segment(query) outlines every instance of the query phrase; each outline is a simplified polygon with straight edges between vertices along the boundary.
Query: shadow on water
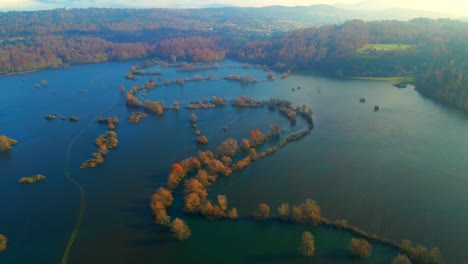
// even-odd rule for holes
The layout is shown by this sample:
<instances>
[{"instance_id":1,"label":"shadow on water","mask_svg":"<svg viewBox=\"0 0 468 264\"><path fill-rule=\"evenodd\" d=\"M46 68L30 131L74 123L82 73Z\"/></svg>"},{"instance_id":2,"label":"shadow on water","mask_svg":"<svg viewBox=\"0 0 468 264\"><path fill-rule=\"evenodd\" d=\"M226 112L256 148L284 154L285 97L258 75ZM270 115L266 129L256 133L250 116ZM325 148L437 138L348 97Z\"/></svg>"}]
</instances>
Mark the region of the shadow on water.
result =
<instances>
[{"instance_id":1,"label":"shadow on water","mask_svg":"<svg viewBox=\"0 0 468 264\"><path fill-rule=\"evenodd\" d=\"M147 239L137 239L127 240L128 245L137 247L142 246L156 246L171 243L175 243L178 241L177 240L168 235L166 238L162 239L155 238Z\"/></svg>"},{"instance_id":2,"label":"shadow on water","mask_svg":"<svg viewBox=\"0 0 468 264\"><path fill-rule=\"evenodd\" d=\"M148 206L149 202L150 201L145 201L147 202L143 203L139 206L123 208L120 211L125 213L130 216L135 217L145 217L150 216L150 210Z\"/></svg>"},{"instance_id":3,"label":"shadow on water","mask_svg":"<svg viewBox=\"0 0 468 264\"><path fill-rule=\"evenodd\" d=\"M318 254L318 257L319 255L321 259L328 260L332 262L337 262L342 263L350 260L350 255L348 251L344 250L336 250L332 252L327 252L322 254Z\"/></svg>"},{"instance_id":4,"label":"shadow on water","mask_svg":"<svg viewBox=\"0 0 468 264\"><path fill-rule=\"evenodd\" d=\"M145 186L146 188L154 190L157 189L157 188L165 185L167 180L168 172L169 171L165 172L162 172L142 177L147 181L147 184Z\"/></svg>"},{"instance_id":5,"label":"shadow on water","mask_svg":"<svg viewBox=\"0 0 468 264\"><path fill-rule=\"evenodd\" d=\"M303 257L296 253L288 252L280 252L276 253L262 254L257 254L249 256L247 256L248 261L259 262L264 262L269 263L275 261L275 262L280 261L287 263L297 261L303 258Z\"/></svg>"},{"instance_id":6,"label":"shadow on water","mask_svg":"<svg viewBox=\"0 0 468 264\"><path fill-rule=\"evenodd\" d=\"M5 152L0 151L0 160L8 160L10 159L12 155L11 154L11 150L9 151L3 151Z\"/></svg>"}]
</instances>

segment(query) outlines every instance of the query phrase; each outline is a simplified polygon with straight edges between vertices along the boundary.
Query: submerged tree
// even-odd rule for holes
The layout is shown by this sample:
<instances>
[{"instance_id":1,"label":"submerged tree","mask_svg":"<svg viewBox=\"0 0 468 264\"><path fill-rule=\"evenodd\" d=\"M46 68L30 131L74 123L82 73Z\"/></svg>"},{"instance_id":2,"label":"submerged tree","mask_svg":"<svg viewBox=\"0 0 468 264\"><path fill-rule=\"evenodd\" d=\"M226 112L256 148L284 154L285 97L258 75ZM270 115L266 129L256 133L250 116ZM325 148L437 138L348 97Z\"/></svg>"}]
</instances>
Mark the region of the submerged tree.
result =
<instances>
[{"instance_id":1,"label":"submerged tree","mask_svg":"<svg viewBox=\"0 0 468 264\"><path fill-rule=\"evenodd\" d=\"M180 166L182 167L184 172L187 173L191 172L191 171L196 169L200 169L201 165L200 160L194 157L190 157L185 159L180 162Z\"/></svg>"},{"instance_id":2,"label":"submerged tree","mask_svg":"<svg viewBox=\"0 0 468 264\"><path fill-rule=\"evenodd\" d=\"M203 201L202 199L197 193L193 192L188 194L185 197L185 204L184 209L186 212L193 213L198 212L201 208Z\"/></svg>"},{"instance_id":3,"label":"submerged tree","mask_svg":"<svg viewBox=\"0 0 468 264\"><path fill-rule=\"evenodd\" d=\"M205 145L208 144L208 140L206 136L204 135L202 136L197 136L196 141L197 139L197 143L201 145Z\"/></svg>"},{"instance_id":4,"label":"submerged tree","mask_svg":"<svg viewBox=\"0 0 468 264\"><path fill-rule=\"evenodd\" d=\"M197 178L193 178L191 179L186 181L185 184L184 196L185 202L185 211L192 213L200 211L202 204L205 202L208 195L207 191L203 185L203 184L199 182Z\"/></svg>"},{"instance_id":5,"label":"submerged tree","mask_svg":"<svg viewBox=\"0 0 468 264\"><path fill-rule=\"evenodd\" d=\"M165 206L171 206L173 201L173 196L171 192L167 189L163 187L159 187L156 192L152 195L151 200L153 202L159 201Z\"/></svg>"},{"instance_id":6,"label":"submerged tree","mask_svg":"<svg viewBox=\"0 0 468 264\"><path fill-rule=\"evenodd\" d=\"M301 244L301 251L302 255L307 256L313 256L315 252L315 243L313 235L309 232L304 232L302 233Z\"/></svg>"},{"instance_id":7,"label":"submerged tree","mask_svg":"<svg viewBox=\"0 0 468 264\"><path fill-rule=\"evenodd\" d=\"M14 145L15 145L19 142L15 140L7 137L4 135L0 135L0 152L4 151L8 151L11 150L11 146Z\"/></svg>"},{"instance_id":8,"label":"submerged tree","mask_svg":"<svg viewBox=\"0 0 468 264\"><path fill-rule=\"evenodd\" d=\"M254 216L256 220L267 220L269 216L270 210L269 206L268 205L264 203L260 203L257 209L254 213Z\"/></svg>"},{"instance_id":9,"label":"submerged tree","mask_svg":"<svg viewBox=\"0 0 468 264\"><path fill-rule=\"evenodd\" d=\"M270 80L275 80L275 76L274 76L273 72L270 71L267 75L267 79Z\"/></svg>"},{"instance_id":10,"label":"submerged tree","mask_svg":"<svg viewBox=\"0 0 468 264\"><path fill-rule=\"evenodd\" d=\"M251 130L250 135L250 146L252 147L260 145L267 141L269 139L267 135L263 134L261 131L257 130Z\"/></svg>"},{"instance_id":11,"label":"submerged tree","mask_svg":"<svg viewBox=\"0 0 468 264\"><path fill-rule=\"evenodd\" d=\"M169 225L170 223L170 217L167 213L166 208L162 202L160 201L158 201L152 200L150 204L153 214L155 218L155 222L160 225Z\"/></svg>"},{"instance_id":12,"label":"submerged tree","mask_svg":"<svg viewBox=\"0 0 468 264\"><path fill-rule=\"evenodd\" d=\"M279 124L272 124L270 127L270 132L271 136L279 136L281 132L281 128Z\"/></svg>"},{"instance_id":13,"label":"submerged tree","mask_svg":"<svg viewBox=\"0 0 468 264\"><path fill-rule=\"evenodd\" d=\"M364 239L352 238L349 247L350 253L354 256L360 257L365 256L369 256L371 253L371 246L369 242Z\"/></svg>"},{"instance_id":14,"label":"submerged tree","mask_svg":"<svg viewBox=\"0 0 468 264\"><path fill-rule=\"evenodd\" d=\"M158 115L162 115L164 112L165 105L161 102L146 100L143 106L146 111L153 112L157 114Z\"/></svg>"},{"instance_id":15,"label":"submerged tree","mask_svg":"<svg viewBox=\"0 0 468 264\"><path fill-rule=\"evenodd\" d=\"M411 264L411 263L410 259L407 256L399 254L392 260L392 264Z\"/></svg>"},{"instance_id":16,"label":"submerged tree","mask_svg":"<svg viewBox=\"0 0 468 264\"><path fill-rule=\"evenodd\" d=\"M228 217L233 220L238 218L238 212L236 208L231 208L233 209L230 209L228 213Z\"/></svg>"},{"instance_id":17,"label":"submerged tree","mask_svg":"<svg viewBox=\"0 0 468 264\"><path fill-rule=\"evenodd\" d=\"M222 174L220 175L229 176L232 172L232 170L226 165L222 162L217 159L212 159L205 163L206 165L207 172L214 175Z\"/></svg>"},{"instance_id":18,"label":"submerged tree","mask_svg":"<svg viewBox=\"0 0 468 264\"><path fill-rule=\"evenodd\" d=\"M282 203L278 208L278 212L280 220L283 221L289 221L290 207L288 203Z\"/></svg>"},{"instance_id":19,"label":"submerged tree","mask_svg":"<svg viewBox=\"0 0 468 264\"><path fill-rule=\"evenodd\" d=\"M218 205L222 211L226 211L227 210L228 200L227 202L227 197L224 195L218 195L217 197Z\"/></svg>"},{"instance_id":20,"label":"submerged tree","mask_svg":"<svg viewBox=\"0 0 468 264\"><path fill-rule=\"evenodd\" d=\"M0 253L4 251L6 249L7 243L7 237L2 234L0 234Z\"/></svg>"},{"instance_id":21,"label":"submerged tree","mask_svg":"<svg viewBox=\"0 0 468 264\"><path fill-rule=\"evenodd\" d=\"M240 150L242 151L246 151L250 149L250 143L247 139L243 138L242 137Z\"/></svg>"},{"instance_id":22,"label":"submerged tree","mask_svg":"<svg viewBox=\"0 0 468 264\"><path fill-rule=\"evenodd\" d=\"M293 206L291 213L291 221L301 223L306 223L310 224L315 225L319 224L321 220L321 210L319 206L317 205L315 201L308 199L307 198L304 202L296 206Z\"/></svg>"},{"instance_id":23,"label":"submerged tree","mask_svg":"<svg viewBox=\"0 0 468 264\"><path fill-rule=\"evenodd\" d=\"M423 263L438 264L443 262L441 258L439 249L436 247L433 248L429 251L428 249L421 245L417 245L413 246L412 242L408 240L404 240L401 242L401 246L412 260L417 263Z\"/></svg>"},{"instance_id":24,"label":"submerged tree","mask_svg":"<svg viewBox=\"0 0 468 264\"><path fill-rule=\"evenodd\" d=\"M219 155L228 156L233 156L237 153L238 149L237 142L236 140L232 138L229 138L225 141L218 147L217 152Z\"/></svg>"},{"instance_id":25,"label":"submerged tree","mask_svg":"<svg viewBox=\"0 0 468 264\"><path fill-rule=\"evenodd\" d=\"M308 199L306 199L304 203L301 204L304 217L305 217L305 221L310 224L316 225L320 223L321 219L321 210L319 206L317 205L315 201Z\"/></svg>"},{"instance_id":26,"label":"submerged tree","mask_svg":"<svg viewBox=\"0 0 468 264\"><path fill-rule=\"evenodd\" d=\"M193 123L195 123L197 119L197 116L193 113L191 113L190 117L190 121Z\"/></svg>"},{"instance_id":27,"label":"submerged tree","mask_svg":"<svg viewBox=\"0 0 468 264\"><path fill-rule=\"evenodd\" d=\"M171 168L171 170L169 173L168 179L167 180L167 184L168 188L172 190L176 188L179 184L181 180L185 177L185 173L182 171L176 168Z\"/></svg>"},{"instance_id":28,"label":"submerged tree","mask_svg":"<svg viewBox=\"0 0 468 264\"><path fill-rule=\"evenodd\" d=\"M176 238L179 240L184 240L188 239L191 235L191 231L187 224L182 220L179 218L175 218L177 219L174 219L171 225L171 230Z\"/></svg>"},{"instance_id":29,"label":"submerged tree","mask_svg":"<svg viewBox=\"0 0 468 264\"><path fill-rule=\"evenodd\" d=\"M216 181L217 177L216 175L212 175L207 172L206 170L202 169L200 169L194 178L198 180L205 188L210 186Z\"/></svg>"}]
</instances>

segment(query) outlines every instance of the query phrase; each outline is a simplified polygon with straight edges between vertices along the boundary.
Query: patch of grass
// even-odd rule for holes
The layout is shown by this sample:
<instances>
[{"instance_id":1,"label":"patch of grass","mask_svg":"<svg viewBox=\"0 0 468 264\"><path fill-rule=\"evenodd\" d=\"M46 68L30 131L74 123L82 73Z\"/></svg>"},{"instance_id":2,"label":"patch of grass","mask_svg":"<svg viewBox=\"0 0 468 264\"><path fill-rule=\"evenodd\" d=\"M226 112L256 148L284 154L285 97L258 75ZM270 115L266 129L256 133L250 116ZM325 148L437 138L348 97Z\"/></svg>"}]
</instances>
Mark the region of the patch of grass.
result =
<instances>
[{"instance_id":1,"label":"patch of grass","mask_svg":"<svg viewBox=\"0 0 468 264\"><path fill-rule=\"evenodd\" d=\"M374 77L366 76L364 77L352 77L349 79L360 80L366 80L381 81L385 81L395 83L410 83L414 81L414 80L413 76L401 76L383 77Z\"/></svg>"},{"instance_id":2,"label":"patch of grass","mask_svg":"<svg viewBox=\"0 0 468 264\"><path fill-rule=\"evenodd\" d=\"M373 51L394 51L398 50L403 51L410 48L414 46L415 45L399 44L368 44L363 47L356 50L360 54L368 54L372 52Z\"/></svg>"}]
</instances>

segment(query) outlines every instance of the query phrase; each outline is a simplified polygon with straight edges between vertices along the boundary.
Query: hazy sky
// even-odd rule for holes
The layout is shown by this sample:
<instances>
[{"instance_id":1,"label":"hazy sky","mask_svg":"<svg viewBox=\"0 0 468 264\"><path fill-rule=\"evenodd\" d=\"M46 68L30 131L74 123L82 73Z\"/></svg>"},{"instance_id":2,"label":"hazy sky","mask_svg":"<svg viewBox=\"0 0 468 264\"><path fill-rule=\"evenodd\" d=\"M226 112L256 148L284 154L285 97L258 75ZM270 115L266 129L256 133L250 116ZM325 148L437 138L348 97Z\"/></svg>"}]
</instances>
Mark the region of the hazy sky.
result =
<instances>
[{"instance_id":1,"label":"hazy sky","mask_svg":"<svg viewBox=\"0 0 468 264\"><path fill-rule=\"evenodd\" d=\"M327 4L356 4L361 3L360 7L369 8L387 8L398 7L441 12L449 12L457 15L468 16L468 0L196 0L189 0L91 0L0 0L0 10L25 10L46 9L66 7L68 8L77 7L147 7L201 7L215 3L239 6L256 6L279 5L291 6L302 5Z\"/></svg>"}]
</instances>

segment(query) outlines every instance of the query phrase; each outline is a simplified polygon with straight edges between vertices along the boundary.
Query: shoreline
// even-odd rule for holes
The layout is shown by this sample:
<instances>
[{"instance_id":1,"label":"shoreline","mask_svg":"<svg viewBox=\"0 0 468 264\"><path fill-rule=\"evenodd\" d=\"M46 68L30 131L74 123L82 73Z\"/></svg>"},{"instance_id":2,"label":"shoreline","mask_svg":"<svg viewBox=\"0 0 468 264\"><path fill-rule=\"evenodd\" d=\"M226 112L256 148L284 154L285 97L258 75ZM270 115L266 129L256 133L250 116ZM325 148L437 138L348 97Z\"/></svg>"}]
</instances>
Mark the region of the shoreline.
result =
<instances>
[{"instance_id":1,"label":"shoreline","mask_svg":"<svg viewBox=\"0 0 468 264\"><path fill-rule=\"evenodd\" d=\"M383 77L376 77L368 76L364 76L362 77L347 77L347 79L354 80L361 80L378 81L382 81L394 83L402 83L413 84L414 82L414 77L410 76L403 76Z\"/></svg>"},{"instance_id":2,"label":"shoreline","mask_svg":"<svg viewBox=\"0 0 468 264\"><path fill-rule=\"evenodd\" d=\"M47 68L42 68L29 70L17 72L4 72L0 73L0 77L3 76L8 76L24 74L35 72L42 69L47 69L50 67L45 67Z\"/></svg>"}]
</instances>

